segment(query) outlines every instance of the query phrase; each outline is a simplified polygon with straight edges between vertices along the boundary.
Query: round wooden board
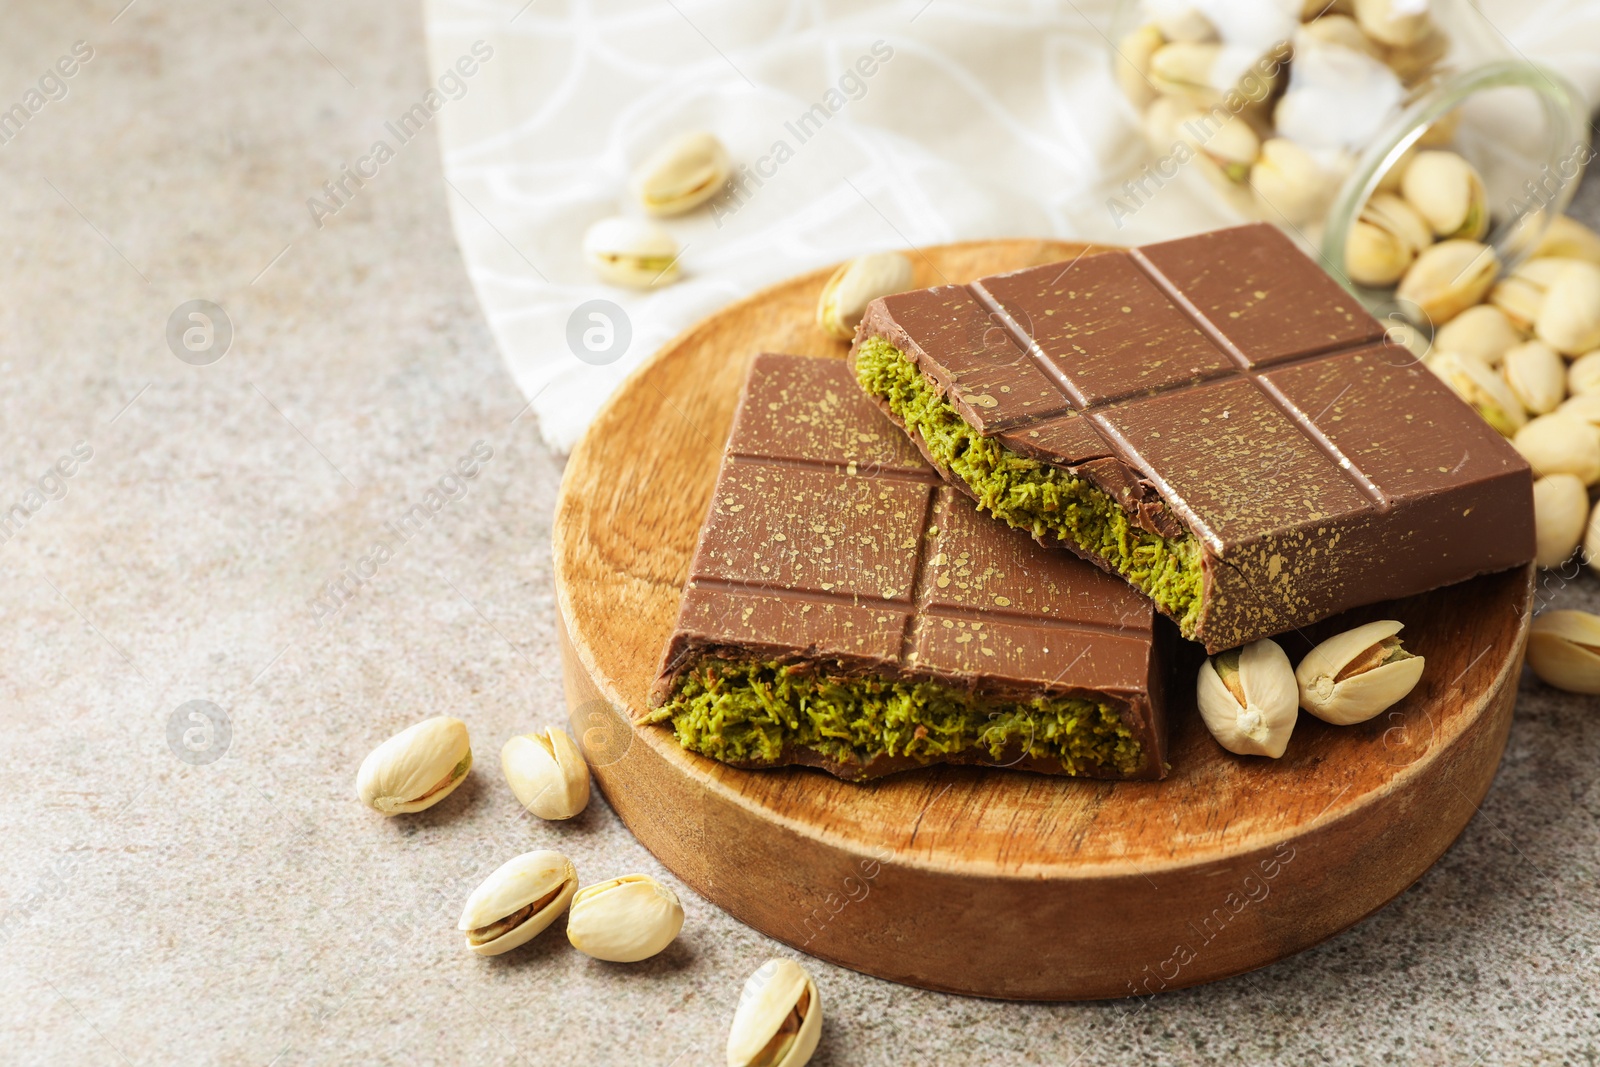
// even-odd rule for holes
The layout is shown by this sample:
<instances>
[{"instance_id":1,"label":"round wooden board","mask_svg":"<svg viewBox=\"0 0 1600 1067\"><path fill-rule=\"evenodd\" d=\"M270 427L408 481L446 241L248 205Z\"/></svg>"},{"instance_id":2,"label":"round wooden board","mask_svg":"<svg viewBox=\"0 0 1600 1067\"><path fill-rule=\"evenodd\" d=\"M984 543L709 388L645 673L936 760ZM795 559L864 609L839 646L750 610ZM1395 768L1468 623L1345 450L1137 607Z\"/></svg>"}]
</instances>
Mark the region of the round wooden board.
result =
<instances>
[{"instance_id":1,"label":"round wooden board","mask_svg":"<svg viewBox=\"0 0 1600 1067\"><path fill-rule=\"evenodd\" d=\"M632 727L671 629L748 359L762 349L841 359L848 345L825 337L812 320L825 269L776 286L713 315L668 344L623 385L571 456L559 500L553 538L567 699L574 727L608 800L637 837L684 882L743 922L806 953L886 979L968 995L1043 1000L1106 998L1184 987L1256 968L1311 946L1360 920L1400 893L1437 859L1468 822L1489 785L1506 741L1530 614L1532 569L1499 574L1347 616L1333 626L1389 616L1405 621L1407 646L1429 658L1423 680L1407 700L1368 724L1336 729L1303 714L1281 760L1233 757L1214 744L1192 708L1192 662L1178 670L1172 714L1171 774L1165 781L1108 783L975 768L930 768L859 786L811 770L741 771L683 752L665 727ZM1083 245L1011 239L932 248L916 253L918 287L1075 257Z\"/></svg>"}]
</instances>

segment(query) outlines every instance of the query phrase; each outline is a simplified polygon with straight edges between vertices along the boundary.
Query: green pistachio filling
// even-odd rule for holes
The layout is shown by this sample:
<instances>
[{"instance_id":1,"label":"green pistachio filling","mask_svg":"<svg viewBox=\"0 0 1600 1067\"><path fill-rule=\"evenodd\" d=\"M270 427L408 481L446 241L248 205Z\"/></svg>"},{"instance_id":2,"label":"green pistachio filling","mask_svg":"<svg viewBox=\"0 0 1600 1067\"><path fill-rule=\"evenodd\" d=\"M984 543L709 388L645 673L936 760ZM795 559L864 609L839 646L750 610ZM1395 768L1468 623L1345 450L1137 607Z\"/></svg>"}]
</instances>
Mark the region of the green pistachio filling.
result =
<instances>
[{"instance_id":1,"label":"green pistachio filling","mask_svg":"<svg viewBox=\"0 0 1600 1067\"><path fill-rule=\"evenodd\" d=\"M920 439L934 461L970 487L981 508L1012 527L1071 543L1092 556L1107 561L1111 568L1154 601L1158 608L1176 620L1184 636L1192 638L1202 607L1201 552L1194 537L1166 538L1141 528L1110 494L1070 472L1021 455L973 429L896 347L881 338L869 338L855 350L857 378L869 394L886 402L890 412Z\"/></svg>"},{"instance_id":2,"label":"green pistachio filling","mask_svg":"<svg viewBox=\"0 0 1600 1067\"><path fill-rule=\"evenodd\" d=\"M670 722L681 747L727 763L775 763L788 747L807 748L845 765L863 765L878 755L931 761L982 748L992 759L1029 757L1058 760L1067 774L1102 768L1130 776L1142 768L1145 759L1139 741L1112 705L1074 697L1039 697L1026 702L998 700L936 683L822 676L803 666L707 659L682 675L670 700L651 713L648 722Z\"/></svg>"}]
</instances>

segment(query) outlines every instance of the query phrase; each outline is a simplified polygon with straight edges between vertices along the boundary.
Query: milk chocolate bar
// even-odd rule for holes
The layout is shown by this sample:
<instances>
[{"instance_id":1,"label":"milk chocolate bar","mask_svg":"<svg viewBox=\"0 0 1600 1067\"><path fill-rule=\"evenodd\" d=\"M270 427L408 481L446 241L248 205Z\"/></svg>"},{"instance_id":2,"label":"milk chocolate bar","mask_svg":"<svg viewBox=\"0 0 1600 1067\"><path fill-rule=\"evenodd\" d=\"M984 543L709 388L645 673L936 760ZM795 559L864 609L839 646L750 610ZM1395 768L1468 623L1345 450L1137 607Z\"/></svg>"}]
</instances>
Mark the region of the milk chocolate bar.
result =
<instances>
[{"instance_id":1,"label":"milk chocolate bar","mask_svg":"<svg viewBox=\"0 0 1600 1067\"><path fill-rule=\"evenodd\" d=\"M1156 621L1146 598L1092 566L982 516L968 499L945 485L900 432L861 392L843 360L764 354L752 362L683 597L644 719L670 725L685 748L743 768L803 764L858 781L933 763L967 763L1106 778L1160 778L1166 773L1163 699L1168 625Z\"/></svg>"},{"instance_id":2,"label":"milk chocolate bar","mask_svg":"<svg viewBox=\"0 0 1600 1067\"><path fill-rule=\"evenodd\" d=\"M1122 576L1212 653L1297 628L1354 607L1413 594L1529 561L1534 555L1530 470L1511 446L1401 346L1386 342L1383 327L1273 226L1257 224L879 299L869 306L850 355L859 383L902 428L942 476L994 517Z\"/></svg>"}]
</instances>

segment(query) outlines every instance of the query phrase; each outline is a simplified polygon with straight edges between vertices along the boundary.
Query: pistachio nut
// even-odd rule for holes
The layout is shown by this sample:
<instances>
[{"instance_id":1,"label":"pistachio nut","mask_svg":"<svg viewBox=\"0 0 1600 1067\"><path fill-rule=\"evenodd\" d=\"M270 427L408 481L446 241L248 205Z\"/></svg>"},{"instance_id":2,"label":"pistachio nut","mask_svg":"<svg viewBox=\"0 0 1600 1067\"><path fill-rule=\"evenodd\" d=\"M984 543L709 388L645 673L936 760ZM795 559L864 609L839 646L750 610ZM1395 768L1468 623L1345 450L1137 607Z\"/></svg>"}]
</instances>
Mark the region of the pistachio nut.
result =
<instances>
[{"instance_id":1,"label":"pistachio nut","mask_svg":"<svg viewBox=\"0 0 1600 1067\"><path fill-rule=\"evenodd\" d=\"M1157 98L1158 91L1149 78L1150 60L1155 51L1166 43L1162 33L1154 25L1144 24L1122 37L1115 49L1114 71L1119 87L1135 108L1143 109Z\"/></svg>"},{"instance_id":2,"label":"pistachio nut","mask_svg":"<svg viewBox=\"0 0 1600 1067\"><path fill-rule=\"evenodd\" d=\"M1482 180L1474 168L1458 154L1447 151L1432 150L1419 152L1404 174L1401 185L1402 195L1428 223L1433 233L1444 239L1458 238L1476 241L1487 232L1489 221L1486 194Z\"/></svg>"},{"instance_id":3,"label":"pistachio nut","mask_svg":"<svg viewBox=\"0 0 1600 1067\"><path fill-rule=\"evenodd\" d=\"M709 132L691 131L676 136L663 145L640 165L632 177L633 194L647 212L660 216L681 214L703 203L717 193L727 180L731 169L728 152L718 138Z\"/></svg>"},{"instance_id":4,"label":"pistachio nut","mask_svg":"<svg viewBox=\"0 0 1600 1067\"><path fill-rule=\"evenodd\" d=\"M1268 638L1243 647L1214 656L1201 665L1197 685L1198 706L1205 724L1222 747L1237 754L1282 757L1297 719L1297 685L1294 672L1282 648Z\"/></svg>"},{"instance_id":5,"label":"pistachio nut","mask_svg":"<svg viewBox=\"0 0 1600 1067\"><path fill-rule=\"evenodd\" d=\"M1548 414L1556 409L1566 397L1566 364L1550 345L1535 339L1515 346L1505 353L1502 372L1510 388L1526 411L1534 415Z\"/></svg>"},{"instance_id":6,"label":"pistachio nut","mask_svg":"<svg viewBox=\"0 0 1600 1067\"><path fill-rule=\"evenodd\" d=\"M1547 288L1535 322L1535 334L1561 353L1572 356L1588 352L1600 346L1600 266L1584 261L1564 260L1567 265Z\"/></svg>"},{"instance_id":7,"label":"pistachio nut","mask_svg":"<svg viewBox=\"0 0 1600 1067\"><path fill-rule=\"evenodd\" d=\"M1365 220L1359 220L1350 228L1345 251L1345 272L1351 280L1360 285L1371 287L1389 287L1399 280L1415 258L1415 253L1406 248L1393 234Z\"/></svg>"},{"instance_id":8,"label":"pistachio nut","mask_svg":"<svg viewBox=\"0 0 1600 1067\"><path fill-rule=\"evenodd\" d=\"M1194 105L1209 108L1221 101L1223 87L1212 84L1212 74L1222 50L1221 44L1206 42L1178 41L1165 44L1152 53L1149 64L1149 77L1152 84L1159 92L1184 99Z\"/></svg>"},{"instance_id":9,"label":"pistachio nut","mask_svg":"<svg viewBox=\"0 0 1600 1067\"><path fill-rule=\"evenodd\" d=\"M1519 430L1513 438L1513 445L1528 462L1536 477L1557 473L1574 474L1588 486L1600 481L1600 432L1588 423L1571 414L1557 412L1536 417Z\"/></svg>"},{"instance_id":10,"label":"pistachio nut","mask_svg":"<svg viewBox=\"0 0 1600 1067\"><path fill-rule=\"evenodd\" d=\"M1583 547L1584 559L1591 570L1600 573L1600 503L1597 503L1591 512L1583 540Z\"/></svg>"},{"instance_id":11,"label":"pistachio nut","mask_svg":"<svg viewBox=\"0 0 1600 1067\"><path fill-rule=\"evenodd\" d=\"M1556 410L1558 414L1571 415L1588 423L1600 432L1600 393L1590 392L1569 397Z\"/></svg>"},{"instance_id":12,"label":"pistachio nut","mask_svg":"<svg viewBox=\"0 0 1600 1067\"><path fill-rule=\"evenodd\" d=\"M1367 721L1405 697L1415 686L1423 671L1425 658L1406 651L1397 635L1404 625L1391 619L1368 623L1325 640L1310 651L1295 671L1300 707L1324 721L1340 726Z\"/></svg>"},{"instance_id":13,"label":"pistachio nut","mask_svg":"<svg viewBox=\"0 0 1600 1067\"><path fill-rule=\"evenodd\" d=\"M465 903L458 925L470 951L483 956L498 955L524 944L546 928L567 909L576 892L578 881L574 866L566 857L556 851L540 850L521 855L502 865L474 890Z\"/></svg>"},{"instance_id":14,"label":"pistachio nut","mask_svg":"<svg viewBox=\"0 0 1600 1067\"><path fill-rule=\"evenodd\" d=\"M1486 298L1488 305L1502 311L1517 330L1531 333L1543 298L1543 290L1514 272L1495 283Z\"/></svg>"},{"instance_id":15,"label":"pistachio nut","mask_svg":"<svg viewBox=\"0 0 1600 1067\"><path fill-rule=\"evenodd\" d=\"M1400 279L1421 251L1434 243L1428 225L1406 201L1392 194L1380 193L1370 198L1363 208L1347 239L1344 270L1358 284L1374 287L1390 287Z\"/></svg>"},{"instance_id":16,"label":"pistachio nut","mask_svg":"<svg viewBox=\"0 0 1600 1067\"><path fill-rule=\"evenodd\" d=\"M905 291L911 287L914 270L909 259L899 252L884 252L862 256L846 262L836 269L823 287L817 309L817 323L831 336L846 340L852 338L868 304L874 299Z\"/></svg>"},{"instance_id":17,"label":"pistachio nut","mask_svg":"<svg viewBox=\"0 0 1600 1067\"><path fill-rule=\"evenodd\" d=\"M1579 357L1567 367L1567 387L1570 394L1574 397L1590 395L1600 393L1600 349Z\"/></svg>"},{"instance_id":18,"label":"pistachio nut","mask_svg":"<svg viewBox=\"0 0 1600 1067\"><path fill-rule=\"evenodd\" d=\"M1196 112L1180 124L1177 130L1177 137L1195 149L1197 157L1213 162L1229 183L1244 183L1250 169L1260 154L1261 144L1259 137L1249 124L1237 116L1228 116L1219 122L1214 113L1208 115Z\"/></svg>"},{"instance_id":19,"label":"pistachio nut","mask_svg":"<svg viewBox=\"0 0 1600 1067\"><path fill-rule=\"evenodd\" d=\"M1532 622L1527 651L1528 664L1537 676L1547 684L1566 691L1585 694L1600 694L1600 616L1576 610L1560 610L1541 613Z\"/></svg>"},{"instance_id":20,"label":"pistachio nut","mask_svg":"<svg viewBox=\"0 0 1600 1067\"><path fill-rule=\"evenodd\" d=\"M1557 215L1552 219L1533 252L1532 257L1563 257L1583 260L1600 265L1600 236L1581 223L1567 216Z\"/></svg>"},{"instance_id":21,"label":"pistachio nut","mask_svg":"<svg viewBox=\"0 0 1600 1067\"><path fill-rule=\"evenodd\" d=\"M1501 435L1511 437L1527 423L1525 412L1504 378L1477 358L1437 350L1424 361L1426 365L1465 402L1471 406Z\"/></svg>"},{"instance_id":22,"label":"pistachio nut","mask_svg":"<svg viewBox=\"0 0 1600 1067\"><path fill-rule=\"evenodd\" d=\"M507 741L501 751L502 770L517 800L531 813L545 820L563 820L572 818L584 810L590 798L591 787L590 772L579 749L567 734L557 727L549 727L544 734L519 735Z\"/></svg>"},{"instance_id":23,"label":"pistachio nut","mask_svg":"<svg viewBox=\"0 0 1600 1067\"><path fill-rule=\"evenodd\" d=\"M1528 259L1518 265L1495 285L1489 294L1489 302L1503 311L1515 327L1526 332L1532 333L1548 288L1573 260L1554 257Z\"/></svg>"},{"instance_id":24,"label":"pistachio nut","mask_svg":"<svg viewBox=\"0 0 1600 1067\"><path fill-rule=\"evenodd\" d=\"M1425 38L1433 28L1428 12L1427 4L1418 4L1404 0L1354 0L1354 12L1357 23L1368 36L1385 45L1411 46Z\"/></svg>"},{"instance_id":25,"label":"pistachio nut","mask_svg":"<svg viewBox=\"0 0 1600 1067\"><path fill-rule=\"evenodd\" d=\"M357 792L364 804L385 815L418 812L433 806L454 791L466 777L472 762L467 727L459 718L437 716L417 723L384 741L364 759L358 771Z\"/></svg>"},{"instance_id":26,"label":"pistachio nut","mask_svg":"<svg viewBox=\"0 0 1600 1067\"><path fill-rule=\"evenodd\" d=\"M1443 324L1468 308L1480 302L1494 280L1499 264L1495 252L1486 245L1471 240L1445 240L1431 246L1420 254L1400 282L1395 294L1401 299L1414 302L1433 324Z\"/></svg>"},{"instance_id":27,"label":"pistachio nut","mask_svg":"<svg viewBox=\"0 0 1600 1067\"><path fill-rule=\"evenodd\" d=\"M822 1005L814 980L800 964L790 959L773 959L766 962L747 979L742 990L730 1029L726 1049L727 1067L802 1067L810 1060L819 1042L822 1020Z\"/></svg>"},{"instance_id":28,"label":"pistachio nut","mask_svg":"<svg viewBox=\"0 0 1600 1067\"><path fill-rule=\"evenodd\" d=\"M1503 311L1493 305L1479 304L1466 309L1439 328L1435 336L1435 344L1439 349L1477 358L1491 366L1499 366L1508 350L1524 340Z\"/></svg>"},{"instance_id":29,"label":"pistachio nut","mask_svg":"<svg viewBox=\"0 0 1600 1067\"><path fill-rule=\"evenodd\" d=\"M1260 156L1250 171L1249 181L1256 194L1263 218L1281 219L1291 225L1305 224L1320 216L1332 192L1331 181L1313 157L1297 144L1285 138L1271 138L1262 143Z\"/></svg>"},{"instance_id":30,"label":"pistachio nut","mask_svg":"<svg viewBox=\"0 0 1600 1067\"><path fill-rule=\"evenodd\" d=\"M1583 537L1589 513L1588 493L1581 479L1571 474L1557 473L1541 477L1533 485L1533 495L1536 537L1536 562L1539 567L1550 568L1558 566L1569 559Z\"/></svg>"},{"instance_id":31,"label":"pistachio nut","mask_svg":"<svg viewBox=\"0 0 1600 1067\"><path fill-rule=\"evenodd\" d=\"M676 241L660 227L646 221L622 217L602 219L590 226L584 237L584 251L591 265L601 279L611 284L639 288L649 288L667 284L677 278L680 249Z\"/></svg>"},{"instance_id":32,"label":"pistachio nut","mask_svg":"<svg viewBox=\"0 0 1600 1067\"><path fill-rule=\"evenodd\" d=\"M567 926L568 937L573 946L591 957L612 962L637 962L659 953L677 936L685 919L678 897L668 888L647 875L628 875L585 887L573 898Z\"/></svg>"}]
</instances>

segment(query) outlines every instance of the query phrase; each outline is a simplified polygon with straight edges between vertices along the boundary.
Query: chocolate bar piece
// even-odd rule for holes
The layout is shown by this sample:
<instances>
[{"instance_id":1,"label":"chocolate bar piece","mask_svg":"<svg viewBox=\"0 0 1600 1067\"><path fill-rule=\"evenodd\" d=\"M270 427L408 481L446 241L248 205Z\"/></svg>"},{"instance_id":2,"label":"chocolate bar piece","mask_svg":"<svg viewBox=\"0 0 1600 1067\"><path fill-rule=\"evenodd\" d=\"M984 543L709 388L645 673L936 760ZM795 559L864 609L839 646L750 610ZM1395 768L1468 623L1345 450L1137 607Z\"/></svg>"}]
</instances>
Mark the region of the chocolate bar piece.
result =
<instances>
[{"instance_id":1,"label":"chocolate bar piece","mask_svg":"<svg viewBox=\"0 0 1600 1067\"><path fill-rule=\"evenodd\" d=\"M995 517L1046 544L1062 544L1140 589L1191 638L1214 652L1294 629L1356 606L1404 596L1525 563L1534 556L1530 469L1514 450L1401 346L1385 342L1383 327L1272 225L1257 224L879 299L869 306L850 355L859 383L904 430L944 477Z\"/></svg>"},{"instance_id":2,"label":"chocolate bar piece","mask_svg":"<svg viewBox=\"0 0 1600 1067\"><path fill-rule=\"evenodd\" d=\"M980 514L965 497L944 485L900 432L857 388L843 360L764 354L753 360L689 576L676 628L666 648L645 721L670 724L683 747L741 767L810 764L846 779L864 779L935 763L971 763L1107 778L1164 777L1163 656L1150 604L1124 584L1068 554L1047 549Z\"/></svg>"}]
</instances>

